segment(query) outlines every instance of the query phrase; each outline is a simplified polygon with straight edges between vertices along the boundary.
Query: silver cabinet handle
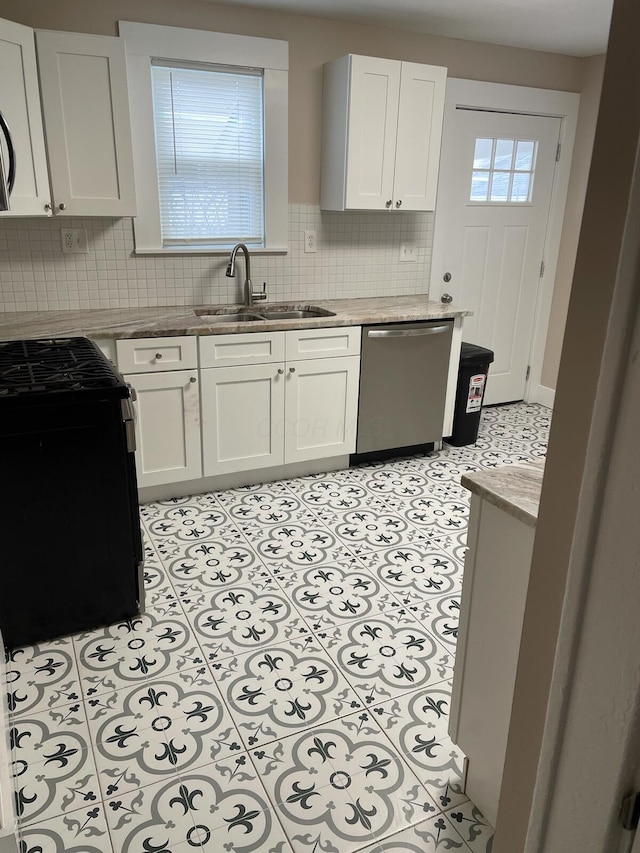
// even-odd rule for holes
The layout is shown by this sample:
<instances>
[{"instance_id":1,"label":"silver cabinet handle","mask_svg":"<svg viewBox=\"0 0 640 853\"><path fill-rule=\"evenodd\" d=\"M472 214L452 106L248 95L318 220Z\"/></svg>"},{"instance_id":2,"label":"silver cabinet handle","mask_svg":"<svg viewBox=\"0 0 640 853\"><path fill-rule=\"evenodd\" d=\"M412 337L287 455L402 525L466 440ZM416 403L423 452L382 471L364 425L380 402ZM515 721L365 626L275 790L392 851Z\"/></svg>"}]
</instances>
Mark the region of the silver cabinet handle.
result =
<instances>
[{"instance_id":1,"label":"silver cabinet handle","mask_svg":"<svg viewBox=\"0 0 640 853\"><path fill-rule=\"evenodd\" d=\"M402 205L402 200L397 200L395 206L397 207L395 208L400 208Z\"/></svg>"},{"instance_id":2,"label":"silver cabinet handle","mask_svg":"<svg viewBox=\"0 0 640 853\"><path fill-rule=\"evenodd\" d=\"M282 368L278 368L277 372L279 375L283 375L284 373L284 369Z\"/></svg>"},{"instance_id":3,"label":"silver cabinet handle","mask_svg":"<svg viewBox=\"0 0 640 853\"><path fill-rule=\"evenodd\" d=\"M295 373L295 367L290 367L289 370L290 373Z\"/></svg>"},{"instance_id":4,"label":"silver cabinet handle","mask_svg":"<svg viewBox=\"0 0 640 853\"><path fill-rule=\"evenodd\" d=\"M370 338L390 338L411 337L431 335L444 333L449 329L449 325L442 325L423 328L415 328L403 330L401 329L383 330L368 330L367 335Z\"/></svg>"},{"instance_id":5,"label":"silver cabinet handle","mask_svg":"<svg viewBox=\"0 0 640 853\"><path fill-rule=\"evenodd\" d=\"M197 382L197 378L192 376L189 381L191 382L189 383L195 383Z\"/></svg>"},{"instance_id":6,"label":"silver cabinet handle","mask_svg":"<svg viewBox=\"0 0 640 853\"><path fill-rule=\"evenodd\" d=\"M59 210L62 211L66 210L66 204L64 203L60 203L58 206Z\"/></svg>"},{"instance_id":7,"label":"silver cabinet handle","mask_svg":"<svg viewBox=\"0 0 640 853\"><path fill-rule=\"evenodd\" d=\"M161 360L162 358L162 353L156 353L155 356L155 360Z\"/></svg>"},{"instance_id":8,"label":"silver cabinet handle","mask_svg":"<svg viewBox=\"0 0 640 853\"><path fill-rule=\"evenodd\" d=\"M386 201L385 206L386 208L390 208L392 205L392 199L390 199Z\"/></svg>"},{"instance_id":9,"label":"silver cabinet handle","mask_svg":"<svg viewBox=\"0 0 640 853\"><path fill-rule=\"evenodd\" d=\"M441 295L441 302L445 304L450 304L453 300L453 296L446 292Z\"/></svg>"},{"instance_id":10,"label":"silver cabinet handle","mask_svg":"<svg viewBox=\"0 0 640 853\"><path fill-rule=\"evenodd\" d=\"M49 203L45 203L44 208L44 210L48 212L52 211L52 207L51 203L47 202Z\"/></svg>"}]
</instances>

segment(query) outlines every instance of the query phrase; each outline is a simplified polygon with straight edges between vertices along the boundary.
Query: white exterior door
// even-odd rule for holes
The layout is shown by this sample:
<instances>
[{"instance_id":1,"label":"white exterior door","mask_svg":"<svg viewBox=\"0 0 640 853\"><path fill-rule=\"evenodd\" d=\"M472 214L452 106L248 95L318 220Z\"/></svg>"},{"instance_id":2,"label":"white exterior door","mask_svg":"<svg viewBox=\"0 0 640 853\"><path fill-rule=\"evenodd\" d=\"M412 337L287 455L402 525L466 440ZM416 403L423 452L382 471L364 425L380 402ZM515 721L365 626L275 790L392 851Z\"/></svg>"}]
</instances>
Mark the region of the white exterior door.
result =
<instances>
[{"instance_id":1,"label":"white exterior door","mask_svg":"<svg viewBox=\"0 0 640 853\"><path fill-rule=\"evenodd\" d=\"M434 299L446 292L453 295L455 304L471 309L475 314L465 319L463 337L465 341L488 347L496 353L487 384L485 403L491 404L523 399L530 355L561 122L559 118L456 109L443 141L437 213L439 234L443 234L444 249L439 252L433 280L440 285L440 292L431 291Z\"/></svg>"},{"instance_id":2,"label":"white exterior door","mask_svg":"<svg viewBox=\"0 0 640 853\"><path fill-rule=\"evenodd\" d=\"M285 386L284 364L269 364L214 368L201 370L202 384L202 414L204 475L209 476L263 468L284 463L283 415Z\"/></svg>"},{"instance_id":3,"label":"white exterior door","mask_svg":"<svg viewBox=\"0 0 640 853\"><path fill-rule=\"evenodd\" d=\"M136 467L139 487L152 486L200 478L202 474L201 458L199 394L196 370L175 371L128 375L124 377L136 391L137 400L134 404L136 413Z\"/></svg>"},{"instance_id":4,"label":"white exterior door","mask_svg":"<svg viewBox=\"0 0 640 853\"><path fill-rule=\"evenodd\" d=\"M286 364L285 461L288 463L344 455L355 452L360 358L351 356L345 357L306 360Z\"/></svg>"}]
</instances>

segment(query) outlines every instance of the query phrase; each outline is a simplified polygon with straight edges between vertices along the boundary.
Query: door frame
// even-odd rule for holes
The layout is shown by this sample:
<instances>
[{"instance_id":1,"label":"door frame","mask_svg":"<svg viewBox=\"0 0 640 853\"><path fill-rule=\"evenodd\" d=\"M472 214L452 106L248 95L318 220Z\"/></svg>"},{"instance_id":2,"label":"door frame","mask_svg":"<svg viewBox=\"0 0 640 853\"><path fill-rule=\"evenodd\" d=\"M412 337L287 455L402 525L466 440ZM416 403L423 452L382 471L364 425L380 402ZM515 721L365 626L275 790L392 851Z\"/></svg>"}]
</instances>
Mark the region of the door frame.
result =
<instances>
[{"instance_id":1,"label":"door frame","mask_svg":"<svg viewBox=\"0 0 640 853\"><path fill-rule=\"evenodd\" d=\"M554 403L555 391L540 384L557 267L577 123L580 94L455 78L449 78L447 82L442 144L443 151L448 142L447 135L453 132L453 120L458 107L561 118L560 138L561 154L554 175L544 249L545 273L539 284L529 362L531 369L525 388L524 399L528 402L536 402L552 407ZM444 226L439 221L436 209L431 268L430 291L434 299L441 288L440 271L443 267L445 246ZM440 182L438 193L444 192Z\"/></svg>"}]
</instances>

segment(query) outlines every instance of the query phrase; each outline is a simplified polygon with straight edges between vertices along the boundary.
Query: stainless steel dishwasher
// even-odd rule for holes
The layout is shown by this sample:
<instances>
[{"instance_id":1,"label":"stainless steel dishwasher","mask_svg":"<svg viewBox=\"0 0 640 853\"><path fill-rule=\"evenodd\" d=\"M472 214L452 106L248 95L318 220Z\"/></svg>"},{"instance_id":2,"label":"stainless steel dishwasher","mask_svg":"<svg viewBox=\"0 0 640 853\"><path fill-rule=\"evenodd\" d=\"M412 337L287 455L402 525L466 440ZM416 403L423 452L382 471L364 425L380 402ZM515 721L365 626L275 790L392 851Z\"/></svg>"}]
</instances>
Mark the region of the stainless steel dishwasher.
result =
<instances>
[{"instance_id":1,"label":"stainless steel dishwasher","mask_svg":"<svg viewBox=\"0 0 640 853\"><path fill-rule=\"evenodd\" d=\"M362 327L361 368L356 454L361 454L438 442L442 439L446 390L453 326L453 320L443 320L366 326Z\"/></svg>"}]
</instances>

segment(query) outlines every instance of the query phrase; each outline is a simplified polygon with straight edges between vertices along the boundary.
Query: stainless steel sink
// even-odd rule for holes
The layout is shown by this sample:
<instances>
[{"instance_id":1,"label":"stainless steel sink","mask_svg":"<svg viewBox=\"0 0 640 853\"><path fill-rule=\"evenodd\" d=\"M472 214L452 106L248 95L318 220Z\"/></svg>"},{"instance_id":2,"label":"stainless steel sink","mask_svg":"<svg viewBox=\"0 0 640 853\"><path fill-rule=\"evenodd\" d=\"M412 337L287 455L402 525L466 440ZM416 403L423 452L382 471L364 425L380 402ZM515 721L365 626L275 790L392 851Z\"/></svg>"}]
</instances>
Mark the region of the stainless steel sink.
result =
<instances>
[{"instance_id":1,"label":"stainless steel sink","mask_svg":"<svg viewBox=\"0 0 640 853\"><path fill-rule=\"evenodd\" d=\"M316 306L304 305L271 305L258 308L236 307L208 307L195 309L194 314L210 323L232 323L292 319L306 319L318 317L335 316L335 313Z\"/></svg>"},{"instance_id":2,"label":"stainless steel sink","mask_svg":"<svg viewBox=\"0 0 640 853\"><path fill-rule=\"evenodd\" d=\"M315 306L296 306L274 305L261 307L258 312L267 319L301 319L328 316L335 316L335 313Z\"/></svg>"},{"instance_id":3,"label":"stainless steel sink","mask_svg":"<svg viewBox=\"0 0 640 853\"><path fill-rule=\"evenodd\" d=\"M209 323L232 323L249 322L263 320L263 317L256 313L252 313L243 308L226 308L206 307L194 310L194 314Z\"/></svg>"}]
</instances>

